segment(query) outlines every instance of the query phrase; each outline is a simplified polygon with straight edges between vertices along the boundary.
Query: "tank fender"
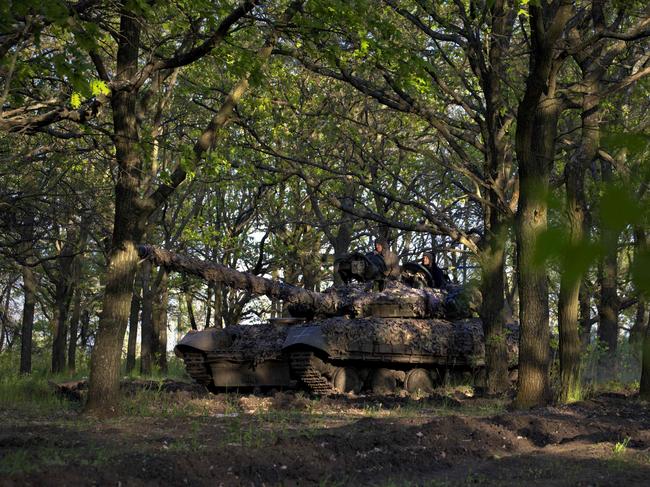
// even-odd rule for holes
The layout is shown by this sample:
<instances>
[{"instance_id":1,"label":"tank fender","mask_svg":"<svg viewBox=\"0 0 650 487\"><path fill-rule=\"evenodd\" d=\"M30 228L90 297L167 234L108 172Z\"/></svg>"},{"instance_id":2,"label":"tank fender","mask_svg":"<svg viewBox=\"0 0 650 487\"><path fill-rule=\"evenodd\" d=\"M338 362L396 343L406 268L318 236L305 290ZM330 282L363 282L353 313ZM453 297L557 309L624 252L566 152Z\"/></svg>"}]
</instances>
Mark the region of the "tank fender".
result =
<instances>
[{"instance_id":1,"label":"tank fender","mask_svg":"<svg viewBox=\"0 0 650 487\"><path fill-rule=\"evenodd\" d=\"M193 349L204 352L214 350L218 347L218 334L224 330L213 328L200 331L191 332L186 335L179 341L174 349L176 355L182 358L182 350Z\"/></svg>"},{"instance_id":2,"label":"tank fender","mask_svg":"<svg viewBox=\"0 0 650 487\"><path fill-rule=\"evenodd\" d=\"M320 326L294 326L296 327L290 327L282 348L284 350L297 345L302 345L311 347L324 352L329 355L330 353L322 333Z\"/></svg>"}]
</instances>

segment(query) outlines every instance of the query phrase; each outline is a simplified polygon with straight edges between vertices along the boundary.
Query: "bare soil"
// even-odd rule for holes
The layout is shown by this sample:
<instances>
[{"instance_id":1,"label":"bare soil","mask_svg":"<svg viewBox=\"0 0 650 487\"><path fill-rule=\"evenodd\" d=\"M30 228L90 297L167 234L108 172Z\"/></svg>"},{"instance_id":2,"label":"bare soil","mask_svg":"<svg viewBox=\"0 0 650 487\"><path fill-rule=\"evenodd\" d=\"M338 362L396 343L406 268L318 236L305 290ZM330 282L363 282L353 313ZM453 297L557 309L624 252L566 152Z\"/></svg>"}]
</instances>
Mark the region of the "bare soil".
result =
<instances>
[{"instance_id":1,"label":"bare soil","mask_svg":"<svg viewBox=\"0 0 650 487\"><path fill-rule=\"evenodd\" d=\"M0 411L0 486L119 485L123 486L160 485L473 485L535 486L564 485L595 486L616 485L650 485L650 405L626 394L605 394L570 406L541 408L525 412L508 411L499 400L467 397L459 392L420 399L393 397L345 397L314 399L298 394L278 393L267 396L224 394L213 396L183 389L130 399L120 417L102 421L85 417L70 409L44 417L17 410Z\"/></svg>"}]
</instances>

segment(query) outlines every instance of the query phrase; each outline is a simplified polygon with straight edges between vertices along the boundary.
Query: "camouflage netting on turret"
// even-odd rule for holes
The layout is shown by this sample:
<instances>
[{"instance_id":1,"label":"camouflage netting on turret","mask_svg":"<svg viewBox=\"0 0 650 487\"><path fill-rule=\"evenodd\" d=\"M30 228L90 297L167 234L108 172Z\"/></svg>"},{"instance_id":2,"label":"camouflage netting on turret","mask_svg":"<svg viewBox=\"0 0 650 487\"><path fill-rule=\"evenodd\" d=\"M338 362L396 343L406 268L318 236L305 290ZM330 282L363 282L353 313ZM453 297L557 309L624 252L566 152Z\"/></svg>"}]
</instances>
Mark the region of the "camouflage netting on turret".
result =
<instances>
[{"instance_id":1,"label":"camouflage netting on turret","mask_svg":"<svg viewBox=\"0 0 650 487\"><path fill-rule=\"evenodd\" d=\"M345 313L351 316L367 316L372 314L372 307L380 303L392 303L409 308L416 317L444 317L444 311L443 304L445 300L445 291L430 289L415 289L397 281L387 281L385 289L381 292L373 291L373 283L355 283L345 286L333 287L324 291L323 295L332 295L332 299L344 303L341 308Z\"/></svg>"}]
</instances>

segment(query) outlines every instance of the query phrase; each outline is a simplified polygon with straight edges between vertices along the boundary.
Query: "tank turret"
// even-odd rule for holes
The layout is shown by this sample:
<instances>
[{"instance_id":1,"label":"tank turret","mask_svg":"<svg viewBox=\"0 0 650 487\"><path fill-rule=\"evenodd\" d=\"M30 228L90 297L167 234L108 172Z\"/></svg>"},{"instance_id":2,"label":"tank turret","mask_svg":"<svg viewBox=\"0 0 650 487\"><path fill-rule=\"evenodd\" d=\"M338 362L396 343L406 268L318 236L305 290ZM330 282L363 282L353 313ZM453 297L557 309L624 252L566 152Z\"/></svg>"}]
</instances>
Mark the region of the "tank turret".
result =
<instances>
[{"instance_id":1,"label":"tank turret","mask_svg":"<svg viewBox=\"0 0 650 487\"><path fill-rule=\"evenodd\" d=\"M151 246L139 246L140 255L169 270L196 276L208 282L225 284L233 288L287 302L292 317L275 319L260 325L247 326L241 325L190 333L180 340L174 351L184 359L189 375L212 391L238 388L306 388L317 394L369 390L378 393L421 390L428 392L451 373L480 374L484 366L484 345L482 325L476 314L479 299L460 287L448 285L446 289L427 288L426 275L420 275L419 264L404 265L403 281L389 280L382 283L382 290L377 292L375 282L350 283L320 292L311 291L282 282L235 270L216 263L202 261ZM518 325L510 324L507 338L511 364L516 365L518 334Z\"/></svg>"},{"instance_id":2,"label":"tank turret","mask_svg":"<svg viewBox=\"0 0 650 487\"><path fill-rule=\"evenodd\" d=\"M342 286L331 287L323 292L310 291L278 280L274 280L235 270L217 263L203 261L148 245L141 245L138 252L142 258L147 258L157 265L166 267L169 271L175 271L196 276L208 282L225 284L235 289L244 290L257 295L263 295L286 302L292 316L310 319L317 318L341 316L352 318L368 316L379 317L436 318L450 318L455 319L471 317L477 307L461 297L464 295L460 286L451 286L447 289L435 289L423 286L417 286L397 280L386 280L381 291L376 291L375 281L350 283ZM406 264L409 269L417 269L418 264ZM417 275L416 271L407 275Z\"/></svg>"}]
</instances>

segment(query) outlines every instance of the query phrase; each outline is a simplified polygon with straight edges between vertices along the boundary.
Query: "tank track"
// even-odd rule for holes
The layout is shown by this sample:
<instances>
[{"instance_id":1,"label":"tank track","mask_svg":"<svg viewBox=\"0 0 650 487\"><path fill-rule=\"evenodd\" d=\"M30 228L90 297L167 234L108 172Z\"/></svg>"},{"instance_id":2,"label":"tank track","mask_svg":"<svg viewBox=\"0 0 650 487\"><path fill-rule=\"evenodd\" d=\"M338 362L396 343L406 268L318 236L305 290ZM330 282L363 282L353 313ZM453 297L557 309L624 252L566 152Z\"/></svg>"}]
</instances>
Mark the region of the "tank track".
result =
<instances>
[{"instance_id":1,"label":"tank track","mask_svg":"<svg viewBox=\"0 0 650 487\"><path fill-rule=\"evenodd\" d=\"M315 357L312 352L294 352L290 354L290 361L292 373L303 383L306 385L310 392L320 395L330 395L338 393L331 382L314 366Z\"/></svg>"},{"instance_id":2,"label":"tank track","mask_svg":"<svg viewBox=\"0 0 650 487\"><path fill-rule=\"evenodd\" d=\"M200 352L184 352L184 360L187 372L193 380L209 389L211 388L213 381L211 373L204 354Z\"/></svg>"}]
</instances>

